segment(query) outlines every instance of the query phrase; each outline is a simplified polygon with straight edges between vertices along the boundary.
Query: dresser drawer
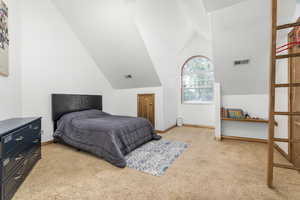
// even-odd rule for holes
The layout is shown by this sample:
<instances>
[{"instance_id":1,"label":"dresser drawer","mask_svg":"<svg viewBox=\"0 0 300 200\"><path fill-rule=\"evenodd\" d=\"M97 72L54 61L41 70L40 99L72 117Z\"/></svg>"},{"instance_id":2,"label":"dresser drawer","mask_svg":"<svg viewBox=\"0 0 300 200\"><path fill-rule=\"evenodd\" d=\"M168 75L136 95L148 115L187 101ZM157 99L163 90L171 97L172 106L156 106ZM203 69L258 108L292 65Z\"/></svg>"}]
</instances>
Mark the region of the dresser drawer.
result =
<instances>
[{"instance_id":1,"label":"dresser drawer","mask_svg":"<svg viewBox=\"0 0 300 200\"><path fill-rule=\"evenodd\" d=\"M4 182L3 187L3 195L5 200L11 199L14 194L18 188L25 178L26 176L26 170L28 166L28 160L25 159L22 163L22 164L15 172L12 176L10 176L8 180Z\"/></svg>"},{"instance_id":2,"label":"dresser drawer","mask_svg":"<svg viewBox=\"0 0 300 200\"><path fill-rule=\"evenodd\" d=\"M39 121L36 121L29 125L29 129L31 130L29 134L28 139L30 140L34 139L33 140L37 138L40 138L41 134L41 120L37 120Z\"/></svg>"},{"instance_id":3,"label":"dresser drawer","mask_svg":"<svg viewBox=\"0 0 300 200\"><path fill-rule=\"evenodd\" d=\"M9 177L3 184L3 195L5 200L8 200L12 198L18 188L25 179L32 169L36 163L41 157L41 146L37 145L33 147L28 151L27 150L27 154L24 159L20 162L19 166Z\"/></svg>"},{"instance_id":4,"label":"dresser drawer","mask_svg":"<svg viewBox=\"0 0 300 200\"><path fill-rule=\"evenodd\" d=\"M41 159L41 147L37 145L38 146L36 146L33 148L31 150L27 155L26 159L28 160L27 171L30 171L33 166L34 166L37 161Z\"/></svg>"},{"instance_id":5,"label":"dresser drawer","mask_svg":"<svg viewBox=\"0 0 300 200\"><path fill-rule=\"evenodd\" d=\"M0 122L0 160L1 158L0 167L0 200L10 200L30 172L33 167L41 157L41 118L15 118L7 120Z\"/></svg>"},{"instance_id":6,"label":"dresser drawer","mask_svg":"<svg viewBox=\"0 0 300 200\"><path fill-rule=\"evenodd\" d=\"M35 155L35 151L37 151L37 149L40 149L40 144L35 144L29 148L27 148L23 150L19 153L15 154L11 156L8 156L2 160L2 166L3 172L2 172L4 181L7 177L8 177L11 172L12 174L12 170L18 167L19 164L26 158L30 159L30 157Z\"/></svg>"},{"instance_id":7,"label":"dresser drawer","mask_svg":"<svg viewBox=\"0 0 300 200\"><path fill-rule=\"evenodd\" d=\"M21 153L19 153L14 155L10 157L4 158L2 162L3 175L3 179L6 179L9 175L9 174L15 167L16 169L18 165L23 161L26 156L26 152L24 151Z\"/></svg>"},{"instance_id":8,"label":"dresser drawer","mask_svg":"<svg viewBox=\"0 0 300 200\"><path fill-rule=\"evenodd\" d=\"M13 132L2 138L2 151L4 155L6 155L19 148L26 146L26 137L31 130L29 127L30 126L26 126L14 132Z\"/></svg>"},{"instance_id":9,"label":"dresser drawer","mask_svg":"<svg viewBox=\"0 0 300 200\"><path fill-rule=\"evenodd\" d=\"M17 153L26 147L29 147L35 144L37 144L41 142L40 137L41 139L41 124L40 120L39 120L35 122L14 132L9 134L2 139L2 145L3 155L7 155L11 153Z\"/></svg>"},{"instance_id":10,"label":"dresser drawer","mask_svg":"<svg viewBox=\"0 0 300 200\"><path fill-rule=\"evenodd\" d=\"M28 138L29 140L27 142L28 147L36 146L37 145L41 145L41 136L35 135L36 136L32 136L32 138Z\"/></svg>"}]
</instances>

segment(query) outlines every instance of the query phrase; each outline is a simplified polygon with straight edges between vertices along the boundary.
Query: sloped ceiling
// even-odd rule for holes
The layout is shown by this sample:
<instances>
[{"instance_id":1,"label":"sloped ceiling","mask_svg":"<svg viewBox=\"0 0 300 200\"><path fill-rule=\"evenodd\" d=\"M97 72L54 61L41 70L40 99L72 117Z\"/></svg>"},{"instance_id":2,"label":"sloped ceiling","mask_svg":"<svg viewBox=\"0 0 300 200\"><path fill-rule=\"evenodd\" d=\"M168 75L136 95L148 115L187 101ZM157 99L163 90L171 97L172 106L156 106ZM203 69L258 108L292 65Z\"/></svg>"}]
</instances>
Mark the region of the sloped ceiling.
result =
<instances>
[{"instance_id":1,"label":"sloped ceiling","mask_svg":"<svg viewBox=\"0 0 300 200\"><path fill-rule=\"evenodd\" d=\"M206 11L202 1L196 0L188 0L190 1L183 0L179 0L178 2L180 9L181 7L182 12L186 19L187 23L192 34L195 34L195 32L205 38L209 40L211 40L210 27L210 20L209 16Z\"/></svg>"},{"instance_id":2,"label":"sloped ceiling","mask_svg":"<svg viewBox=\"0 0 300 200\"><path fill-rule=\"evenodd\" d=\"M223 94L228 95L251 94L265 94L268 92L269 64L270 59L271 25L271 1L252 0L248 0L230 7L212 12L213 49L216 80L221 83ZM279 0L278 24L292 23L295 10L295 0ZM250 59L249 65L234 66L233 61L242 59ZM278 42L287 38L287 32L281 30L278 35Z\"/></svg>"},{"instance_id":3,"label":"sloped ceiling","mask_svg":"<svg viewBox=\"0 0 300 200\"><path fill-rule=\"evenodd\" d=\"M136 3L136 18L137 24L141 33L143 37L149 52L153 60L157 60L165 57L169 57L175 56L180 50L184 44L189 34L188 25L185 18L182 13L178 6L177 1L171 0L137 0Z\"/></svg>"},{"instance_id":4,"label":"sloped ceiling","mask_svg":"<svg viewBox=\"0 0 300 200\"><path fill-rule=\"evenodd\" d=\"M117 89L134 88L161 86L161 83L150 58L142 38L134 22L134 15L131 8L132 1L114 0L91 0L87 1L83 0L52 0L53 2L60 11L67 21L72 29L90 53L99 67L111 84L113 88ZM132 74L133 79L126 79L125 75Z\"/></svg>"},{"instance_id":5,"label":"sloped ceiling","mask_svg":"<svg viewBox=\"0 0 300 200\"><path fill-rule=\"evenodd\" d=\"M176 64L173 63L178 55L187 44L197 35L201 35L206 38L210 38L210 32L209 19L203 6L202 1L196 0L152 0L137 0L135 5L137 25L145 43L153 62L159 65L164 62L163 60L167 59L170 64L165 64L161 67L155 67L159 71L159 75L163 74L162 68L167 68L176 67ZM169 70L165 73L170 77L170 73L174 72L174 70ZM166 77L162 77L162 81Z\"/></svg>"},{"instance_id":6,"label":"sloped ceiling","mask_svg":"<svg viewBox=\"0 0 300 200\"><path fill-rule=\"evenodd\" d=\"M209 18L207 17L205 9L201 0L124 0L91 0L87 1L81 0L52 0L55 5L65 18L74 32L85 46L113 87L117 89L145 87L159 86L168 79L173 79L171 73L176 73L171 68L176 66L176 57L196 33L209 39ZM132 74L134 79L128 80L123 77L127 74Z\"/></svg>"}]
</instances>

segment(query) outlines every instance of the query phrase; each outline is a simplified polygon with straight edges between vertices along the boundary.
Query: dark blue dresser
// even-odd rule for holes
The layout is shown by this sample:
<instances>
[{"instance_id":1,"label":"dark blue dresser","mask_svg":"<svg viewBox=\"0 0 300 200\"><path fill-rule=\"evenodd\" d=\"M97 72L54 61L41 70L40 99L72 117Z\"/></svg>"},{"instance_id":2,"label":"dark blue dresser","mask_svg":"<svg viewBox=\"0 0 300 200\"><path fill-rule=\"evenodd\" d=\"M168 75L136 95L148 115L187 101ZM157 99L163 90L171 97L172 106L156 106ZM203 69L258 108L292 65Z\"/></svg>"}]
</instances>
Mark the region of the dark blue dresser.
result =
<instances>
[{"instance_id":1,"label":"dark blue dresser","mask_svg":"<svg viewBox=\"0 0 300 200\"><path fill-rule=\"evenodd\" d=\"M0 187L1 195L0 200L10 200L36 163L41 157L41 118L16 118L7 120L3 121L0 121L0 136L1 140L0 145L0 155L1 159L0 172L1 182Z\"/></svg>"}]
</instances>

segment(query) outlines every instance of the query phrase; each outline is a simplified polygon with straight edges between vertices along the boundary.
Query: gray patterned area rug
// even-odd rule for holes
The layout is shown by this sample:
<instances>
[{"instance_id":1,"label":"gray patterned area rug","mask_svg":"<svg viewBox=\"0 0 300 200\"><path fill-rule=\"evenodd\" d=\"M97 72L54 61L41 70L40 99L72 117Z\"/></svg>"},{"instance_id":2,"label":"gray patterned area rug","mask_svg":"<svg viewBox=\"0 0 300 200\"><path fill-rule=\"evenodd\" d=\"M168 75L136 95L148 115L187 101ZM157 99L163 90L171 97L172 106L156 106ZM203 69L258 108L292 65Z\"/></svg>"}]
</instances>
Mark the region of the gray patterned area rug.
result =
<instances>
[{"instance_id":1,"label":"gray patterned area rug","mask_svg":"<svg viewBox=\"0 0 300 200\"><path fill-rule=\"evenodd\" d=\"M175 141L171 141L163 139L157 141L152 141L146 144L135 150L126 156L127 167L135 169L156 176L162 176L165 172L171 165L184 151L188 146L186 143Z\"/></svg>"}]
</instances>

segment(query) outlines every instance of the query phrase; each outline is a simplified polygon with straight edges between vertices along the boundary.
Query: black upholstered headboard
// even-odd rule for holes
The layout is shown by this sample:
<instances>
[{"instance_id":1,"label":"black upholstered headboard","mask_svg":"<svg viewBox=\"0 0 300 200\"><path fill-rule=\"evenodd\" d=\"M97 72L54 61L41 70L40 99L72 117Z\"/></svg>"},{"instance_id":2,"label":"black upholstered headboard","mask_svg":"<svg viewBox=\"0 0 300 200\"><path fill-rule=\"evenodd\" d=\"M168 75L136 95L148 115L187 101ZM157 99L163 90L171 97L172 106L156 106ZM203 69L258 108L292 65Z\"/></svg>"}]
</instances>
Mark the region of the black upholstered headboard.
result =
<instances>
[{"instance_id":1,"label":"black upholstered headboard","mask_svg":"<svg viewBox=\"0 0 300 200\"><path fill-rule=\"evenodd\" d=\"M64 94L52 94L52 117L54 124L54 130L56 130L57 125L57 121L65 114L72 112L87 110L92 109L102 110L102 96L100 95L84 95Z\"/></svg>"}]
</instances>

